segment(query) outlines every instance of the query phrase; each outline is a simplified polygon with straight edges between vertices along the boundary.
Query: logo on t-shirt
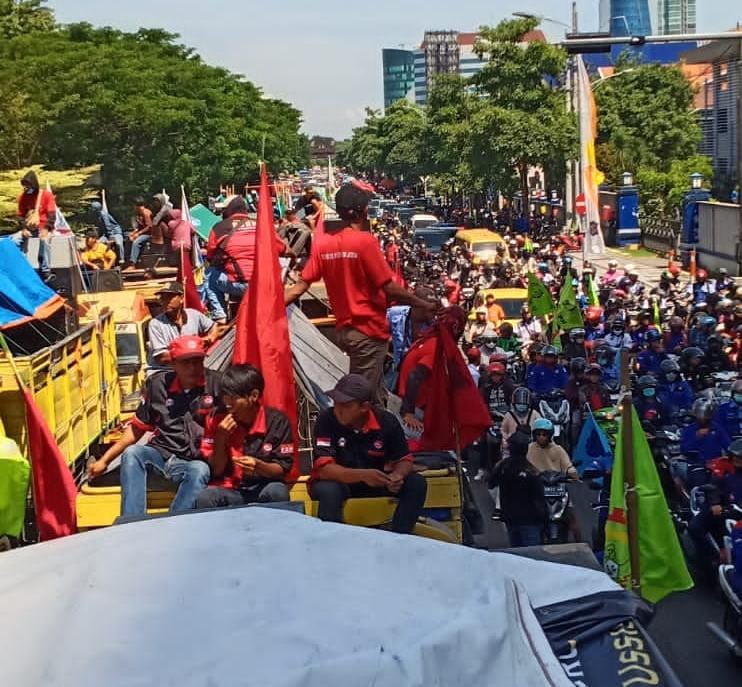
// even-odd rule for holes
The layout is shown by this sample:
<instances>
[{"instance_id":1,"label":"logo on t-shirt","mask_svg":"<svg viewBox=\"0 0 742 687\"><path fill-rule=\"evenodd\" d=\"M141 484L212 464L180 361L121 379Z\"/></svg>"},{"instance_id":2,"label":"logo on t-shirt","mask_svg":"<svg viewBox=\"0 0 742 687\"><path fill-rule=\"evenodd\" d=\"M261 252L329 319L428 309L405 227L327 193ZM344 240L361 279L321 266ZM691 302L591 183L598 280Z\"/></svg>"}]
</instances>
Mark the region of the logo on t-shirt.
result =
<instances>
[{"instance_id":1,"label":"logo on t-shirt","mask_svg":"<svg viewBox=\"0 0 742 687\"><path fill-rule=\"evenodd\" d=\"M383 442L380 440L376 440L373 445L375 449L380 450L383 448Z\"/></svg>"},{"instance_id":2,"label":"logo on t-shirt","mask_svg":"<svg viewBox=\"0 0 742 687\"><path fill-rule=\"evenodd\" d=\"M280 454L283 455L289 455L293 454L294 450L294 446L291 442L286 444L281 444L280 447Z\"/></svg>"},{"instance_id":3,"label":"logo on t-shirt","mask_svg":"<svg viewBox=\"0 0 742 687\"><path fill-rule=\"evenodd\" d=\"M316 441L317 446L320 447L329 448L331 445L331 440L328 438L318 438Z\"/></svg>"},{"instance_id":4,"label":"logo on t-shirt","mask_svg":"<svg viewBox=\"0 0 742 687\"><path fill-rule=\"evenodd\" d=\"M270 443L265 443L262 448L262 449L265 453L269 453L272 451L273 447L274 446Z\"/></svg>"},{"instance_id":5,"label":"logo on t-shirt","mask_svg":"<svg viewBox=\"0 0 742 687\"><path fill-rule=\"evenodd\" d=\"M346 446L346 439L343 437L341 437L338 441L338 446L342 448Z\"/></svg>"}]
</instances>

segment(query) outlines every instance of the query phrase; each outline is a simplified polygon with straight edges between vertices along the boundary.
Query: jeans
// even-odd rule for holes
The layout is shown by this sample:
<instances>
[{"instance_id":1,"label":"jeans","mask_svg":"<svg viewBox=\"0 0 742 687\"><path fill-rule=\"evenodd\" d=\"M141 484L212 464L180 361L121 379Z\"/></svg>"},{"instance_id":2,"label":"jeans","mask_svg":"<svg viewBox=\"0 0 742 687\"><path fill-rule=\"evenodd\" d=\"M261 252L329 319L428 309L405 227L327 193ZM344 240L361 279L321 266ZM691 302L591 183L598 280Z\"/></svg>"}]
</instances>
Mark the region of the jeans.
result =
<instances>
[{"instance_id":1,"label":"jeans","mask_svg":"<svg viewBox=\"0 0 742 687\"><path fill-rule=\"evenodd\" d=\"M145 234L136 238L132 243L131 249L130 260L131 264L135 266L138 262L143 248L146 243L150 241L150 237L149 234Z\"/></svg>"},{"instance_id":2,"label":"jeans","mask_svg":"<svg viewBox=\"0 0 742 687\"><path fill-rule=\"evenodd\" d=\"M207 463L199 460L187 460L173 456L166 461L158 450L150 446L132 445L123 452L121 463L121 485L122 489L121 516L146 514L147 488L147 469L151 468L158 471L167 479L178 484L177 493L170 507L170 512L178 512L193 509L199 494L208 484L210 477L210 469Z\"/></svg>"},{"instance_id":3,"label":"jeans","mask_svg":"<svg viewBox=\"0 0 742 687\"><path fill-rule=\"evenodd\" d=\"M249 284L230 281L228 275L221 269L214 267L210 267L207 271L208 287L213 293L218 301L221 310L216 311L216 319L226 318L226 295L242 298L247 290Z\"/></svg>"},{"instance_id":4,"label":"jeans","mask_svg":"<svg viewBox=\"0 0 742 687\"><path fill-rule=\"evenodd\" d=\"M39 237L39 245L37 258L40 272L43 276L50 274L50 247L48 238L41 238L39 235L39 230L30 230L32 237ZM23 236L22 231L19 231L7 237L26 255L28 248L28 239Z\"/></svg>"},{"instance_id":5,"label":"jeans","mask_svg":"<svg viewBox=\"0 0 742 687\"><path fill-rule=\"evenodd\" d=\"M365 334L351 327L344 327L337 332L337 344L350 358L349 372L363 376L369 381L375 394L374 403L378 406L384 408L386 399L386 391L383 386L384 365L389 351L389 341L372 338Z\"/></svg>"},{"instance_id":6,"label":"jeans","mask_svg":"<svg viewBox=\"0 0 742 687\"><path fill-rule=\"evenodd\" d=\"M124 239L122 233L114 233L113 235L109 236L102 237L101 241L108 244L113 243L116 245L116 250L118 258L118 262L122 262L125 260L125 256Z\"/></svg>"},{"instance_id":7,"label":"jeans","mask_svg":"<svg viewBox=\"0 0 742 687\"><path fill-rule=\"evenodd\" d=\"M289 490L286 484L282 482L270 482L266 484L262 483L250 488L241 490L218 487L208 487L199 494L196 503L196 509L216 508L254 503L281 502L290 501Z\"/></svg>"},{"instance_id":8,"label":"jeans","mask_svg":"<svg viewBox=\"0 0 742 687\"><path fill-rule=\"evenodd\" d=\"M198 287L199 295L202 301L207 307L208 313L213 320L218 321L227 319L227 314L219 299L217 293L209 286L208 271L207 275L202 284Z\"/></svg>"},{"instance_id":9,"label":"jeans","mask_svg":"<svg viewBox=\"0 0 742 687\"><path fill-rule=\"evenodd\" d=\"M344 484L332 481L320 480L310 484L309 491L312 498L319 501L319 518L324 521L343 523L343 504L349 497L359 497L390 496L395 497L399 500L392 520L392 528L394 532L405 534L411 533L423 509L427 493L427 482L420 474L412 472L405 479L403 485L398 493L394 494L383 488L371 488L364 484Z\"/></svg>"},{"instance_id":10,"label":"jeans","mask_svg":"<svg viewBox=\"0 0 742 687\"><path fill-rule=\"evenodd\" d=\"M512 525L508 524L507 527L511 547L517 547L538 546L543 544L543 527L540 525Z\"/></svg>"}]
</instances>

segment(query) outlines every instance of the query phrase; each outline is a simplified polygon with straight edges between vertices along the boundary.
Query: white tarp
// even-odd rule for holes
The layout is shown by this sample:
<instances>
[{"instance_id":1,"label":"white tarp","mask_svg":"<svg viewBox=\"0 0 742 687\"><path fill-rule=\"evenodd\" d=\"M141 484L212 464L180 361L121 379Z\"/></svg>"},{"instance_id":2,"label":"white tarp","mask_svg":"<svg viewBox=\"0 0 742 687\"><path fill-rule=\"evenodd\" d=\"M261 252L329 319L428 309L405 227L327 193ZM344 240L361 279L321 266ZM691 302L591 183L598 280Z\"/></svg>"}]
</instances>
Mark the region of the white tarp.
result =
<instances>
[{"instance_id":1,"label":"white tarp","mask_svg":"<svg viewBox=\"0 0 742 687\"><path fill-rule=\"evenodd\" d=\"M529 609L617 587L602 573L371 530L325 523L294 513L252 507L140 522L82 534L0 555L0 679L3 685L30 687L181 687L294 686L309 687L496 686L571 686Z\"/></svg>"}]
</instances>

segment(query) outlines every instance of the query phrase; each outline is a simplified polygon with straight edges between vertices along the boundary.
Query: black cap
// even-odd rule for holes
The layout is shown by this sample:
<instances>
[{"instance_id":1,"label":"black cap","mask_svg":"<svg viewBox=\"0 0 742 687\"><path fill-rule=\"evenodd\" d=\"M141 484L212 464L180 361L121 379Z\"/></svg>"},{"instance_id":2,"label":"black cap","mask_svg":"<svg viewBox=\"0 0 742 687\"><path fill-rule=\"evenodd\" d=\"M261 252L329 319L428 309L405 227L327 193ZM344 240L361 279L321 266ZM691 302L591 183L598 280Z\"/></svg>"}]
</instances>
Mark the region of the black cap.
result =
<instances>
[{"instance_id":1,"label":"black cap","mask_svg":"<svg viewBox=\"0 0 742 687\"><path fill-rule=\"evenodd\" d=\"M168 284L156 292L155 296L166 293L169 294L184 295L184 289L181 283L176 281Z\"/></svg>"},{"instance_id":2,"label":"black cap","mask_svg":"<svg viewBox=\"0 0 742 687\"><path fill-rule=\"evenodd\" d=\"M326 394L334 401L338 403L345 403L353 401L357 401L362 402L371 401L373 397L373 391L370 382L364 377L358 374L347 374L338 381L334 389L327 391Z\"/></svg>"}]
</instances>

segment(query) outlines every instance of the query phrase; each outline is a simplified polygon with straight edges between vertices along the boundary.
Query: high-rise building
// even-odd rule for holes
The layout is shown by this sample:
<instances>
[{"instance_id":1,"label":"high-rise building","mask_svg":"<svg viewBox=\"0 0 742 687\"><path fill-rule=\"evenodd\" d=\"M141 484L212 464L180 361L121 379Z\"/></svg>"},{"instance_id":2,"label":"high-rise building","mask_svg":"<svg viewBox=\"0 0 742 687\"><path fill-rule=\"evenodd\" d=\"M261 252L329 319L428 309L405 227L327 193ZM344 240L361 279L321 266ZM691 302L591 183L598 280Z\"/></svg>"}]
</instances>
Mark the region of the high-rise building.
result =
<instances>
[{"instance_id":1,"label":"high-rise building","mask_svg":"<svg viewBox=\"0 0 742 687\"><path fill-rule=\"evenodd\" d=\"M650 12L650 0L599 0L600 31L609 32L613 36L644 36L652 34L652 18Z\"/></svg>"},{"instance_id":2,"label":"high-rise building","mask_svg":"<svg viewBox=\"0 0 742 687\"><path fill-rule=\"evenodd\" d=\"M410 50L398 49L382 49L382 55L384 106L385 110L398 101L404 99L414 101L415 85L414 52Z\"/></svg>"},{"instance_id":3,"label":"high-rise building","mask_svg":"<svg viewBox=\"0 0 742 687\"><path fill-rule=\"evenodd\" d=\"M696 0L657 0L657 22L656 26L658 35L672 35L696 33Z\"/></svg>"}]
</instances>

